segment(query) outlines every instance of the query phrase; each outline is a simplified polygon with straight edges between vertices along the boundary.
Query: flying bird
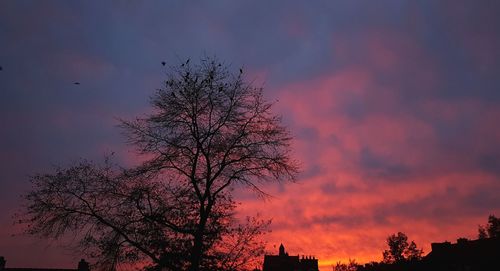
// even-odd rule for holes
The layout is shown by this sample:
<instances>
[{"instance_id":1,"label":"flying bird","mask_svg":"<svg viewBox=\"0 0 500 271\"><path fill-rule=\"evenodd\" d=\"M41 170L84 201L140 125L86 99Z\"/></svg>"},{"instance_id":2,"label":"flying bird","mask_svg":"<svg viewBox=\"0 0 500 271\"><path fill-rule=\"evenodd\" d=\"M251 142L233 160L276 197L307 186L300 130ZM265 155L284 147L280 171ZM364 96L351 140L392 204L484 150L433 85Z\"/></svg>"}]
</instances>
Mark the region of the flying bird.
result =
<instances>
[{"instance_id":1,"label":"flying bird","mask_svg":"<svg viewBox=\"0 0 500 271\"><path fill-rule=\"evenodd\" d=\"M243 71L241 67L240 70L239 68L240 74L244 72Z\"/></svg>"},{"instance_id":2,"label":"flying bird","mask_svg":"<svg viewBox=\"0 0 500 271\"><path fill-rule=\"evenodd\" d=\"M4 70L3 69L2 65L1 67L0 65L0 71Z\"/></svg>"},{"instance_id":3,"label":"flying bird","mask_svg":"<svg viewBox=\"0 0 500 271\"><path fill-rule=\"evenodd\" d=\"M163 61L161 62L162 66L165 66L167 64L165 63L167 62Z\"/></svg>"},{"instance_id":4,"label":"flying bird","mask_svg":"<svg viewBox=\"0 0 500 271\"><path fill-rule=\"evenodd\" d=\"M80 85L80 82L75 82L72 84L76 85Z\"/></svg>"}]
</instances>

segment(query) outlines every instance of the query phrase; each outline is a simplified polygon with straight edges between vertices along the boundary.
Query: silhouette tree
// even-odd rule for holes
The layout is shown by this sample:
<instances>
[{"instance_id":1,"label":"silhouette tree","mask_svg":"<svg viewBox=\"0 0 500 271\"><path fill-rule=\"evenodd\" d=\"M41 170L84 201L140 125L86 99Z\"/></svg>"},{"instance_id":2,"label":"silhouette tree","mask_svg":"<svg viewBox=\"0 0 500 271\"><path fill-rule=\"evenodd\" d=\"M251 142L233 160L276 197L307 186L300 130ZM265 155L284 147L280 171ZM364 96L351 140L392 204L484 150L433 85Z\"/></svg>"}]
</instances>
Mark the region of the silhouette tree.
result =
<instances>
[{"instance_id":1,"label":"silhouette tree","mask_svg":"<svg viewBox=\"0 0 500 271\"><path fill-rule=\"evenodd\" d=\"M412 241L409 245L408 241L408 237L403 232L399 232L396 234L390 235L387 239L387 244L389 247L389 249L383 252L383 262L391 264L394 263L400 263L408 261L419 260L421 259L423 253L423 249L418 249L414 241Z\"/></svg>"},{"instance_id":2,"label":"silhouette tree","mask_svg":"<svg viewBox=\"0 0 500 271\"><path fill-rule=\"evenodd\" d=\"M498 218L493 215L489 215L488 219L488 223L484 226L479 225L478 232L478 237L479 239L492 238L496 238L500 237L500 218Z\"/></svg>"},{"instance_id":3,"label":"silhouette tree","mask_svg":"<svg viewBox=\"0 0 500 271\"><path fill-rule=\"evenodd\" d=\"M333 271L354 271L359 270L357 269L361 267L361 265L357 263L355 259L349 259L349 261L346 265L346 263L337 262L335 266L333 266Z\"/></svg>"},{"instance_id":4,"label":"silhouette tree","mask_svg":"<svg viewBox=\"0 0 500 271\"><path fill-rule=\"evenodd\" d=\"M133 121L121 121L129 143L137 147L138 153L145 156L145 162L131 169L122 169L112 164L107 158L103 166L85 160L68 168L57 168L53 174L40 174L33 177L33 190L25 196L28 204L20 222L29 224L27 233L57 238L69 233L76 236L82 249L96 258L101 266L114 270L119 264L150 260L149 270L244 270L250 267L251 260L262 253L262 243L257 240L269 222L250 217L244 224L238 224L234 216L235 208L232 192L236 187L245 187L265 196L260 184L266 182L294 180L298 169L297 163L290 158L290 134L280 123L280 118L271 113L272 104L264 100L262 90L244 82L241 71L235 75L229 72L227 66L214 59L204 58L196 66L187 62L171 69L164 86L152 97L153 113Z\"/></svg>"}]
</instances>

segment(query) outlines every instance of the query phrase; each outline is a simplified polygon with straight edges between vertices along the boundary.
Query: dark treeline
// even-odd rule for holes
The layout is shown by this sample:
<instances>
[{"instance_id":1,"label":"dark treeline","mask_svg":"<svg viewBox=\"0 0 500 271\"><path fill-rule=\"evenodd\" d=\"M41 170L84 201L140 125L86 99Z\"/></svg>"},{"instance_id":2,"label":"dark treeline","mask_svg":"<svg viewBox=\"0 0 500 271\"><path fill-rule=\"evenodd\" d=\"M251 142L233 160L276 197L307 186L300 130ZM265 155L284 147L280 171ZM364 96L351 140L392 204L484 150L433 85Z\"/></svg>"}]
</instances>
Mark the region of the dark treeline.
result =
<instances>
[{"instance_id":1,"label":"dark treeline","mask_svg":"<svg viewBox=\"0 0 500 271\"><path fill-rule=\"evenodd\" d=\"M412 240L409 244L406 234L400 232L389 236L387 240L388 249L383 252L383 262L373 262L361 265L352 260L347 264L339 263L333 267L334 271L426 271L464 271L462 270L474 271L500 270L500 219L491 214L486 225L480 225L478 229L478 239L474 240L470 240L465 238L459 238L456 243L445 242L439 243L432 243L432 251L422 257L423 251L417 248L416 244Z\"/></svg>"}]
</instances>

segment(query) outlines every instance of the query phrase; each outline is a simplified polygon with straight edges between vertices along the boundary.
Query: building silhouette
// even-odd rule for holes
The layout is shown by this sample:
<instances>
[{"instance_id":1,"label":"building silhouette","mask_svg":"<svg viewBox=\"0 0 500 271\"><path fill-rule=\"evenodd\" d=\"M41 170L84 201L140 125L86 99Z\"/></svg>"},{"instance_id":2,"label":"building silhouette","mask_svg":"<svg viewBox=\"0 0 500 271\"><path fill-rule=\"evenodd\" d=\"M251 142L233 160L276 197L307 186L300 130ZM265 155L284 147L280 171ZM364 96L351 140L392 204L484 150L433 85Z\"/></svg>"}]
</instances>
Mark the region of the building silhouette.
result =
<instances>
[{"instance_id":1,"label":"building silhouette","mask_svg":"<svg viewBox=\"0 0 500 271\"><path fill-rule=\"evenodd\" d=\"M390 264L384 263L372 263L361 266L356 270L361 271L451 271L495 271L500 270L500 238L492 238L473 240L468 240L460 237L456 243L444 242L431 244L432 251L421 260L413 260Z\"/></svg>"},{"instance_id":2,"label":"building silhouette","mask_svg":"<svg viewBox=\"0 0 500 271\"><path fill-rule=\"evenodd\" d=\"M432 251L423 259L427 266L432 267L432 270L468 270L472 271L479 270L500 270L500 238L490 238L474 240L469 240L462 238L457 240L457 243L453 244L449 242L437 243L431 243Z\"/></svg>"},{"instance_id":3,"label":"building silhouette","mask_svg":"<svg viewBox=\"0 0 500 271\"><path fill-rule=\"evenodd\" d=\"M300 257L299 255L295 256L289 256L284 247L282 243L279 248L279 255L265 255L264 260L263 271L318 271L318 261L315 257L311 256L304 256Z\"/></svg>"},{"instance_id":4,"label":"building silhouette","mask_svg":"<svg viewBox=\"0 0 500 271\"><path fill-rule=\"evenodd\" d=\"M18 267L14 268L10 268L6 267L6 261L4 257L0 255L0 271L90 271L90 264L83 259L82 258L78 264L76 269L63 269L43 268L20 268Z\"/></svg>"}]
</instances>

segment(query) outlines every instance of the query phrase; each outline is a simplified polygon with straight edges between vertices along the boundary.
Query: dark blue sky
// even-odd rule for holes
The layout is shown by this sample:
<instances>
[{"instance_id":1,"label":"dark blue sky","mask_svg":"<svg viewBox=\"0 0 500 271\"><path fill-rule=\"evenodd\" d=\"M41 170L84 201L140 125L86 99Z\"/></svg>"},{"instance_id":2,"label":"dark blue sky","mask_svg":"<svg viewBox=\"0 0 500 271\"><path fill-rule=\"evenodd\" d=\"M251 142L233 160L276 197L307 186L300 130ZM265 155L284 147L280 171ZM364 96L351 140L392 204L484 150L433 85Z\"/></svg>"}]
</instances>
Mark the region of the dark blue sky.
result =
<instances>
[{"instance_id":1,"label":"dark blue sky","mask_svg":"<svg viewBox=\"0 0 500 271\"><path fill-rule=\"evenodd\" d=\"M292 253L316 254L324 265L351 257L366 261L380 259L386 235L403 230L428 252L430 243L464 236L474 238L478 223L484 223L489 214L500 214L500 106L500 26L499 1L371 1L360 1L44 1L0 1L0 151L0 255L7 257L8 265L71 266L75 260L69 255L59 255L62 250L46 241L10 235L20 230L13 226L11 217L20 206L19 195L29 189L28 175L50 170L53 165L66 165L82 157L97 160L112 150L123 164L132 164L136 159L117 127L117 118L129 118L149 112L148 98L162 83L166 70L161 64L174 65L190 57L194 61L205 55L216 55L236 71L243 66L247 78L263 85L267 98L280 100L275 109L295 135L295 153L305 166L300 184L286 187L268 187L277 199L266 203L242 194L242 213L251 213L268 206L263 215L274 217L273 232L268 238L271 245L286 240ZM312 229L326 242L319 242L305 233ZM291 241L288 236L302 236Z\"/></svg>"}]
</instances>

